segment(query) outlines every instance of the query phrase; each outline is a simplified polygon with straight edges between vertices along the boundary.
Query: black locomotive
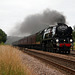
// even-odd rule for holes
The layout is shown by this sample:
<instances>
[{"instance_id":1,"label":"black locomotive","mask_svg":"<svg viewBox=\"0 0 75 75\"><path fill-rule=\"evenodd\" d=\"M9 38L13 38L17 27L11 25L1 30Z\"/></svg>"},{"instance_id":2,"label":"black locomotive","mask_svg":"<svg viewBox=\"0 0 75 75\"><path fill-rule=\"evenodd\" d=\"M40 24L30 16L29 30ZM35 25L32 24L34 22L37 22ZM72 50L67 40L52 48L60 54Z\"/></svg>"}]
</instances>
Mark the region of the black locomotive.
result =
<instances>
[{"instance_id":1,"label":"black locomotive","mask_svg":"<svg viewBox=\"0 0 75 75\"><path fill-rule=\"evenodd\" d=\"M72 31L72 28L68 26L67 25L62 23L58 23L58 25L52 25L51 27L51 25L47 28L46 28L43 30L37 33L24 38L20 40L13 43L13 45L21 47L33 48L38 49L45 51L56 52L64 53L68 53L69 55L70 51L70 48L73 47Z\"/></svg>"},{"instance_id":2,"label":"black locomotive","mask_svg":"<svg viewBox=\"0 0 75 75\"><path fill-rule=\"evenodd\" d=\"M58 23L58 25L50 27L44 30L44 36L42 42L42 48L49 51L55 52L66 53L70 53L70 48L73 47L73 43L72 34L72 28L67 26L67 25L62 23Z\"/></svg>"}]
</instances>

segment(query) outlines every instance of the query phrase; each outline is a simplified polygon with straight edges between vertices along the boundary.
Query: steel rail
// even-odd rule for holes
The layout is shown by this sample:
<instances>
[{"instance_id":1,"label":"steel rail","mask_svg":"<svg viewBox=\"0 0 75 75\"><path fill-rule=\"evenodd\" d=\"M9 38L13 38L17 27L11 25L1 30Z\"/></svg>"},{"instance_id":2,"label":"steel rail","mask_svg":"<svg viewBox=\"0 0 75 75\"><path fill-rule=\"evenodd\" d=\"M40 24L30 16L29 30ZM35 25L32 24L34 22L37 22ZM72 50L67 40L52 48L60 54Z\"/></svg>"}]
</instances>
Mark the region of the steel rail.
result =
<instances>
[{"instance_id":1,"label":"steel rail","mask_svg":"<svg viewBox=\"0 0 75 75\"><path fill-rule=\"evenodd\" d=\"M53 56L46 54L42 53L38 51L26 50L24 52L28 53L28 54L38 58L39 59L43 60L43 61L55 66L60 69L64 71L70 75L75 75L75 69L65 66L62 64L60 64L49 59L51 56L52 60L53 58L57 59L59 58ZM58 59L64 60L70 63L74 63L75 66L75 61L65 60L67 59L65 59L60 58ZM60 60L58 60L58 61L59 61Z\"/></svg>"}]
</instances>

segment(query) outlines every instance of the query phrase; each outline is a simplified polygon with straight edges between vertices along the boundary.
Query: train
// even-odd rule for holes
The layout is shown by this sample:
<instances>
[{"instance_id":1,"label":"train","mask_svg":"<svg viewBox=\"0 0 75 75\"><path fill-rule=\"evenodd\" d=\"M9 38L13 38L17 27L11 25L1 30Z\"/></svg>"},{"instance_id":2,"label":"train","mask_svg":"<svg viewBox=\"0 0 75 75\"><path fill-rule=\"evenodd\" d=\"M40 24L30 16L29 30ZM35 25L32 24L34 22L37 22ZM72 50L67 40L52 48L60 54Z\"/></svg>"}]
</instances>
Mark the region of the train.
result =
<instances>
[{"instance_id":1,"label":"train","mask_svg":"<svg viewBox=\"0 0 75 75\"><path fill-rule=\"evenodd\" d=\"M72 31L72 27L71 27L66 24L62 23L58 23L57 25L48 25L50 26L34 34L23 38L19 40L12 43L13 46L17 46L25 48L35 49L45 51L51 52L55 52L56 54L56 52L70 54L71 48L73 48L73 44Z\"/></svg>"}]
</instances>

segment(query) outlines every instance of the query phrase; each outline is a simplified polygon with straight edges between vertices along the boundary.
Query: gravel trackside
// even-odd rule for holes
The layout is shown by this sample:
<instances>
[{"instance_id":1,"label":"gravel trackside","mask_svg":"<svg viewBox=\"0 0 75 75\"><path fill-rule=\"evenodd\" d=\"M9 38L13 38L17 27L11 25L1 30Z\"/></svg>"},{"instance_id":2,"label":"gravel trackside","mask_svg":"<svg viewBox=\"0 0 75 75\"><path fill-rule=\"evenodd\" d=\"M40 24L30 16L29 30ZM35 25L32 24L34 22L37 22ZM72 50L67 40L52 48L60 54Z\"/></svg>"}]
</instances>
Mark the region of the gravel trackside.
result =
<instances>
[{"instance_id":1,"label":"gravel trackside","mask_svg":"<svg viewBox=\"0 0 75 75\"><path fill-rule=\"evenodd\" d=\"M39 60L25 53L22 53L21 56L23 60L22 61L25 66L27 66L27 68L31 71L29 72L33 72L32 75L67 75L60 72L60 71L55 69L54 67L53 69L51 65L51 67L44 63L43 63Z\"/></svg>"}]
</instances>

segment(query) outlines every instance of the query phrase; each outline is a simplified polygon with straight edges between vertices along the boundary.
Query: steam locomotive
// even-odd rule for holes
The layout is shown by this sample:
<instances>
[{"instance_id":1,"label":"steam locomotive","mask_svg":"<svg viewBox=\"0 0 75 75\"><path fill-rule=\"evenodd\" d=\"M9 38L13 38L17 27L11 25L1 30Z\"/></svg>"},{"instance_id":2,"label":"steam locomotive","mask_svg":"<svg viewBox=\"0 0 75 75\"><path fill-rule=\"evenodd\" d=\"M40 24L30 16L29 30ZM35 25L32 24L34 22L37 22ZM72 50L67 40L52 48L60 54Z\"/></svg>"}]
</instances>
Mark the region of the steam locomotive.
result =
<instances>
[{"instance_id":1,"label":"steam locomotive","mask_svg":"<svg viewBox=\"0 0 75 75\"><path fill-rule=\"evenodd\" d=\"M15 47L16 46L28 48L37 49L45 51L54 52L64 53L68 53L69 55L70 51L70 48L73 47L72 31L72 28L68 26L67 25L62 23L58 23L57 25L52 25L51 27L51 25L47 28L46 28L43 30L38 32L38 33L31 35L27 37L25 37L17 41L12 43Z\"/></svg>"}]
</instances>

